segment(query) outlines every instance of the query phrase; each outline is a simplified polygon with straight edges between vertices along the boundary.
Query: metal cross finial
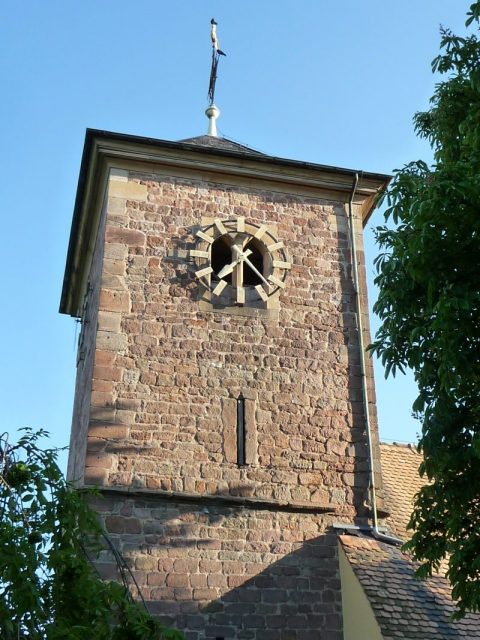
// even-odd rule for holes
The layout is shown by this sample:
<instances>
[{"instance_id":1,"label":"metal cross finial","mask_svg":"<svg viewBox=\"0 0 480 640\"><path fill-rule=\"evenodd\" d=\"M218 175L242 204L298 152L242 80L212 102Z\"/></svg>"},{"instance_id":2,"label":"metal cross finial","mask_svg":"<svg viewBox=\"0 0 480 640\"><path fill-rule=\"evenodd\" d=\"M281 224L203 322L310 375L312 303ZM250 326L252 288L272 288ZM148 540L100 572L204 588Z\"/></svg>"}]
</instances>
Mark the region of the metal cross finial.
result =
<instances>
[{"instance_id":1,"label":"metal cross finial","mask_svg":"<svg viewBox=\"0 0 480 640\"><path fill-rule=\"evenodd\" d=\"M214 105L215 86L217 77L217 70L219 58L226 55L219 47L216 28L217 28L217 23L213 17L211 20L211 29L210 33L212 45L212 59L210 79L208 94L209 104Z\"/></svg>"}]
</instances>

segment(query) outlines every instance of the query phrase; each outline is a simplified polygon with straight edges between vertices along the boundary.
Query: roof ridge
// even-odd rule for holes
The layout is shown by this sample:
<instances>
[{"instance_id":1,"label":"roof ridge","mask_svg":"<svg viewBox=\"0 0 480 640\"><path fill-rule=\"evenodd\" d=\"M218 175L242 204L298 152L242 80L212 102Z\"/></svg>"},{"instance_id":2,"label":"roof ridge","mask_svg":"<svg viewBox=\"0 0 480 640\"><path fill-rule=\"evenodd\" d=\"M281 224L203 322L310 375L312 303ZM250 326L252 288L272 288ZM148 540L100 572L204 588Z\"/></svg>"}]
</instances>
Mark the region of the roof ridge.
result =
<instances>
[{"instance_id":1,"label":"roof ridge","mask_svg":"<svg viewBox=\"0 0 480 640\"><path fill-rule=\"evenodd\" d=\"M388 443L384 442L380 442L380 446L396 448L409 449L415 452L416 453L418 453L417 445L413 443L406 443L394 442Z\"/></svg>"}]
</instances>

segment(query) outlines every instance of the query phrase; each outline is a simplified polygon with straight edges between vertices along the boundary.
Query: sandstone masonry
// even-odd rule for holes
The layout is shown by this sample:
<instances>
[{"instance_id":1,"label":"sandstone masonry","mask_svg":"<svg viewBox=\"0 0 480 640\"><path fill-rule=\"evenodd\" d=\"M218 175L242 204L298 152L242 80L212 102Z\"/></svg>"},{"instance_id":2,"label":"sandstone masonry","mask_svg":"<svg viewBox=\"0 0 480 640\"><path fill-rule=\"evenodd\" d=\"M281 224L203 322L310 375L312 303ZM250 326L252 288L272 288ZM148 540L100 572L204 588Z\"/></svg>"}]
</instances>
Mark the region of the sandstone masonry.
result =
<instances>
[{"instance_id":1,"label":"sandstone masonry","mask_svg":"<svg viewBox=\"0 0 480 640\"><path fill-rule=\"evenodd\" d=\"M318 186L294 186L257 175L239 176L238 169L256 161L213 157L190 145L181 145L158 164L98 154L104 164L90 160L90 194L80 201L76 220L86 220L82 232L71 240L70 274L83 271L83 276L67 276L64 294L81 301L83 323L68 475L80 485L100 485L105 495L96 504L107 529L127 558L153 610L185 631L190 640L222 638L341 639L342 633L338 560L332 522L366 519L368 466L358 344L345 193ZM223 310L200 307L201 291L188 253L204 217L245 218L253 223L271 225L286 246L293 265L276 314L264 314L254 309ZM246 444L246 465L237 465L235 436L237 398L244 398L250 429ZM367 198L364 194L356 204L358 240L361 248L361 214ZM79 303L64 302L64 310L77 315ZM373 377L368 382L375 430ZM100 568L110 577L114 566L106 560ZM124 156L131 156L131 142L123 146Z\"/></svg>"}]
</instances>

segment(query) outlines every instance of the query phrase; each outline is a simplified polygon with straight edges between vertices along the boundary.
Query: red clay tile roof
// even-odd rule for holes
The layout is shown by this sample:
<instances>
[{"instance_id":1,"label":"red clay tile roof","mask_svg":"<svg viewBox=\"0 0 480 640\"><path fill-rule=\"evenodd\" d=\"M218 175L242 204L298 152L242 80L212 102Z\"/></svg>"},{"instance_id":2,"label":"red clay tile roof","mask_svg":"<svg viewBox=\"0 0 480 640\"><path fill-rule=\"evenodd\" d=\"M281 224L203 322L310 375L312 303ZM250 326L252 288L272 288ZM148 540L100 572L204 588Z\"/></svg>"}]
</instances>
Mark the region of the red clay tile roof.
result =
<instances>
[{"instance_id":1,"label":"red clay tile roof","mask_svg":"<svg viewBox=\"0 0 480 640\"><path fill-rule=\"evenodd\" d=\"M422 458L413 445L380 444L382 476L384 492L385 508L391 514L386 523L391 534L402 539L407 539L411 534L407 533L406 529L413 507L414 496L426 482L418 475L418 468Z\"/></svg>"},{"instance_id":2,"label":"red clay tile roof","mask_svg":"<svg viewBox=\"0 0 480 640\"><path fill-rule=\"evenodd\" d=\"M450 588L446 579L440 576L423 581L418 580L413 577L415 566L409 557L398 548L369 538L341 535L340 540L349 561L367 596L381 630L384 640L469 640L480 639L480 614L468 614L463 620L451 622L450 617L454 610L454 605L450 597Z\"/></svg>"}]
</instances>

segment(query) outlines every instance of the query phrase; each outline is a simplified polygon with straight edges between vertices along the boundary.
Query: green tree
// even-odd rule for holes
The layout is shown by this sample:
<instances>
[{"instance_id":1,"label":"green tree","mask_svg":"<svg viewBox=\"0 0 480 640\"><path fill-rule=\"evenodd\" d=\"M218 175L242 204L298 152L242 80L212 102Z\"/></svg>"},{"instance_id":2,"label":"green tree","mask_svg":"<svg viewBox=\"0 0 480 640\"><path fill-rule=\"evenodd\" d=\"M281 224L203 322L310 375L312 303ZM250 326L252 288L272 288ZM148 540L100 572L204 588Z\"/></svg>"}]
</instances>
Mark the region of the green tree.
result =
<instances>
[{"instance_id":1,"label":"green tree","mask_svg":"<svg viewBox=\"0 0 480 640\"><path fill-rule=\"evenodd\" d=\"M419 394L412 408L423 424L419 446L424 459L419 472L430 482L418 493L410 525L414 535L406 546L421 563L419 575L426 576L437 570L443 558L448 558L448 577L452 586L452 596L458 601L456 617L461 617L467 610L480 611L480 214L480 43L476 34L462 38L441 27L441 52L432 62L432 69L444 77L437 85L428 111L414 115L416 133L430 142L434 153L433 167L421 161L413 162L396 173L387 194L386 220L396 224L394 230L385 226L377 228L377 239L382 251L376 260L379 297L374 309L382 322L371 349L380 356L386 368L386 375L408 367L413 370ZM480 0L470 6L466 24L478 32L480 14Z\"/></svg>"},{"instance_id":2,"label":"green tree","mask_svg":"<svg viewBox=\"0 0 480 640\"><path fill-rule=\"evenodd\" d=\"M132 598L126 576L126 566L118 555L120 573L125 577L124 582L104 581L99 578L90 559L105 548L106 538L93 511L88 506L85 495L69 486L56 463L57 454L54 449L41 450L37 441L47 433L25 430L16 444L10 446L5 433L0 439L0 637L4 640L17 640L22 637L31 640L84 640L91 637L101 640L180 640L184 637L178 632L164 627L149 614L142 602L138 603Z\"/></svg>"}]
</instances>

